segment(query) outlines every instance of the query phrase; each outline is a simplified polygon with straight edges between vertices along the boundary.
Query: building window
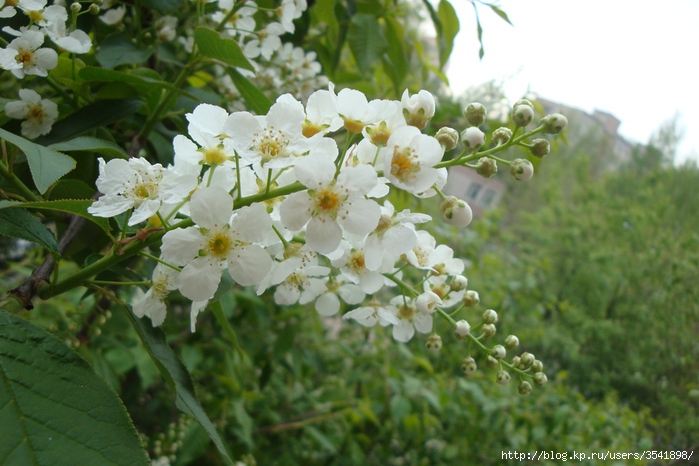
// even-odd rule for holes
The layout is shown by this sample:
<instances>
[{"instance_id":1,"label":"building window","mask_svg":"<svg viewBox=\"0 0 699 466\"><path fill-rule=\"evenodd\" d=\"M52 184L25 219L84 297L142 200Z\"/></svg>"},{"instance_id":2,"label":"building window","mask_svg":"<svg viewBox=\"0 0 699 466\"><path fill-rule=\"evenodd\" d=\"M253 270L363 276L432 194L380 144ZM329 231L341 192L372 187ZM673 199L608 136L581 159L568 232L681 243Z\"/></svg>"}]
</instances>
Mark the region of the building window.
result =
<instances>
[{"instance_id":1,"label":"building window","mask_svg":"<svg viewBox=\"0 0 699 466\"><path fill-rule=\"evenodd\" d=\"M474 182L472 182L469 186L466 192L466 200L474 202L477 199L482 187L482 185L478 183Z\"/></svg>"},{"instance_id":2,"label":"building window","mask_svg":"<svg viewBox=\"0 0 699 466\"><path fill-rule=\"evenodd\" d=\"M481 203L484 208L486 208L490 207L493 203L495 199L496 194L495 190L491 189L486 189L481 199Z\"/></svg>"}]
</instances>

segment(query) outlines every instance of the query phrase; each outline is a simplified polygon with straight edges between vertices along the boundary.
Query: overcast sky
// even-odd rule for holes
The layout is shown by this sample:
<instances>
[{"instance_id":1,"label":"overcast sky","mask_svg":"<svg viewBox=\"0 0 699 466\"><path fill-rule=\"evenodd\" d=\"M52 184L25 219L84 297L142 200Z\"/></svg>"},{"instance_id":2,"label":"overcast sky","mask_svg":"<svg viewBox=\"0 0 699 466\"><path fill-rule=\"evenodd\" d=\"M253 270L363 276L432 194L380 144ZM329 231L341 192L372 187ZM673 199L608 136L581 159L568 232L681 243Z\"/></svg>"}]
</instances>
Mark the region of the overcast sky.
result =
<instances>
[{"instance_id":1,"label":"overcast sky","mask_svg":"<svg viewBox=\"0 0 699 466\"><path fill-rule=\"evenodd\" d=\"M647 142L652 132L677 113L686 134L677 158L699 158L699 1L691 0L501 0L497 3L508 15L514 26L505 23L487 7L478 4L479 15L484 32L485 57L479 62L474 10L470 0L450 0L458 13L461 23L448 73L452 89L457 93L473 85L495 79L505 79L507 96L517 100L529 90L545 98L588 111L596 108L611 113L621 121L620 134L635 142Z\"/></svg>"}]
</instances>

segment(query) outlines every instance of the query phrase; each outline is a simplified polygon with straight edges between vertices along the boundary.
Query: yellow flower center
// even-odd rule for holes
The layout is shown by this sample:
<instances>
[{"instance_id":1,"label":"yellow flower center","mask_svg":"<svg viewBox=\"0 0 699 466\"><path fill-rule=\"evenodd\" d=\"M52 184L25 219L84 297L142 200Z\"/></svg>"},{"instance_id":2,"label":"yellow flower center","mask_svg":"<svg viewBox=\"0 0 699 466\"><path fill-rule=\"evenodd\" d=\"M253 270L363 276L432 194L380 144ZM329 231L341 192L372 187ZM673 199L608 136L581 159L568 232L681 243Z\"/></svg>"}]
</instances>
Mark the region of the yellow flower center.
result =
<instances>
[{"instance_id":1,"label":"yellow flower center","mask_svg":"<svg viewBox=\"0 0 699 466\"><path fill-rule=\"evenodd\" d=\"M16 62L21 64L26 67L26 66L30 65L33 59L33 55L31 51L24 50L20 51L19 51L15 58Z\"/></svg>"},{"instance_id":2,"label":"yellow flower center","mask_svg":"<svg viewBox=\"0 0 699 466\"><path fill-rule=\"evenodd\" d=\"M401 181L405 181L410 178L413 174L419 170L419 162L416 155L412 149L408 148L399 149L398 146L395 146L391 164L391 174Z\"/></svg>"},{"instance_id":3,"label":"yellow flower center","mask_svg":"<svg viewBox=\"0 0 699 466\"><path fill-rule=\"evenodd\" d=\"M273 126L266 129L263 135L255 133L252 141L252 145L257 152L261 154L263 165L270 160L281 157L286 157L289 155L286 151L289 141L281 130L275 130Z\"/></svg>"},{"instance_id":4,"label":"yellow flower center","mask_svg":"<svg viewBox=\"0 0 699 466\"><path fill-rule=\"evenodd\" d=\"M415 309L413 306L407 305L403 305L399 307L398 308L398 316L401 318L406 319L412 321L412 319L415 313Z\"/></svg>"},{"instance_id":5,"label":"yellow flower center","mask_svg":"<svg viewBox=\"0 0 699 466\"><path fill-rule=\"evenodd\" d=\"M219 166L230 159L221 146L220 145L214 148L210 148L202 149L203 155L203 163L210 166L214 167Z\"/></svg>"},{"instance_id":6,"label":"yellow flower center","mask_svg":"<svg viewBox=\"0 0 699 466\"><path fill-rule=\"evenodd\" d=\"M207 251L208 255L214 256L220 260L225 260L232 246L232 242L230 238L226 233L222 231L215 234L208 238L207 247Z\"/></svg>"},{"instance_id":7,"label":"yellow flower center","mask_svg":"<svg viewBox=\"0 0 699 466\"><path fill-rule=\"evenodd\" d=\"M32 119L36 121L42 121L44 118L44 110L42 106L40 105L35 105L31 107L30 106L28 113L28 119Z\"/></svg>"},{"instance_id":8,"label":"yellow flower center","mask_svg":"<svg viewBox=\"0 0 699 466\"><path fill-rule=\"evenodd\" d=\"M365 267L365 262L364 255L362 251L357 251L355 250L350 253L348 264L349 268L355 271L362 271Z\"/></svg>"}]
</instances>

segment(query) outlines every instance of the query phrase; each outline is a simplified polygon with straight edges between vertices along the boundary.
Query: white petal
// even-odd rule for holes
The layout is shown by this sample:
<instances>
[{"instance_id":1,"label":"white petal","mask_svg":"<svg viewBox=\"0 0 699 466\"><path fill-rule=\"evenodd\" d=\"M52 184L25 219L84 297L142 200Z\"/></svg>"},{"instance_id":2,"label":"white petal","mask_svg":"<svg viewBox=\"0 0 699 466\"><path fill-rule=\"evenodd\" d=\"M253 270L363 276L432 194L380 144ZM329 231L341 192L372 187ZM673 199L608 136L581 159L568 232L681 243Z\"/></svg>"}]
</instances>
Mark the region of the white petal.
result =
<instances>
[{"instance_id":1,"label":"white petal","mask_svg":"<svg viewBox=\"0 0 699 466\"><path fill-rule=\"evenodd\" d=\"M247 242L260 242L265 236L272 226L272 221L265 207L262 203L258 203L251 206L241 208L231 222L231 229L236 232L240 239Z\"/></svg>"},{"instance_id":2,"label":"white petal","mask_svg":"<svg viewBox=\"0 0 699 466\"><path fill-rule=\"evenodd\" d=\"M236 248L228 255L228 268L232 278L239 284L245 286L259 284L269 271L272 265L272 261L268 253L261 247L257 245L251 245L246 247Z\"/></svg>"},{"instance_id":3,"label":"white petal","mask_svg":"<svg viewBox=\"0 0 699 466\"><path fill-rule=\"evenodd\" d=\"M299 181L307 187L311 189L316 189L321 186L324 186L330 183L334 177L336 168L333 162L327 158L315 157L303 157L295 166L294 171Z\"/></svg>"},{"instance_id":4,"label":"white petal","mask_svg":"<svg viewBox=\"0 0 699 466\"><path fill-rule=\"evenodd\" d=\"M351 233L362 236L366 235L375 229L378 225L379 220L381 216L380 207L375 201L366 199L360 197L356 197L351 200L351 204L347 205L347 215L343 218L338 216L338 221L345 230Z\"/></svg>"},{"instance_id":5,"label":"white petal","mask_svg":"<svg viewBox=\"0 0 699 466\"><path fill-rule=\"evenodd\" d=\"M297 231L304 227L311 217L312 200L306 191L301 191L290 195L280 204L280 218L285 227L293 231Z\"/></svg>"},{"instance_id":6,"label":"white petal","mask_svg":"<svg viewBox=\"0 0 699 466\"><path fill-rule=\"evenodd\" d=\"M408 320L404 319L400 319L399 325L394 325L393 330L393 336L395 340L402 342L408 342L413 336L415 332L414 326Z\"/></svg>"},{"instance_id":7,"label":"white petal","mask_svg":"<svg viewBox=\"0 0 699 466\"><path fill-rule=\"evenodd\" d=\"M338 293L343 300L348 304L358 304L362 302L365 296L365 294L358 285L351 284L344 284L338 291Z\"/></svg>"},{"instance_id":8,"label":"white petal","mask_svg":"<svg viewBox=\"0 0 699 466\"><path fill-rule=\"evenodd\" d=\"M423 333L429 333L432 329L433 319L431 315L427 314L417 313L413 318L413 323L418 332Z\"/></svg>"},{"instance_id":9,"label":"white petal","mask_svg":"<svg viewBox=\"0 0 699 466\"><path fill-rule=\"evenodd\" d=\"M314 216L308 223L306 230L306 240L309 247L316 252L325 253L330 253L336 250L340 244L342 236L342 231L337 222L331 221L324 221Z\"/></svg>"},{"instance_id":10,"label":"white petal","mask_svg":"<svg viewBox=\"0 0 699 466\"><path fill-rule=\"evenodd\" d=\"M233 199L223 188L217 187L201 188L193 194L190 203L191 219L198 225L208 229L218 229L227 224L231 219L233 207Z\"/></svg>"},{"instance_id":11,"label":"white petal","mask_svg":"<svg viewBox=\"0 0 699 466\"><path fill-rule=\"evenodd\" d=\"M339 311L340 307L340 302L338 298L335 294L331 293L325 293L318 298L315 304L315 307L319 314L323 316L331 316L335 314Z\"/></svg>"},{"instance_id":12,"label":"white petal","mask_svg":"<svg viewBox=\"0 0 699 466\"><path fill-rule=\"evenodd\" d=\"M221 277L221 267L217 261L213 261L208 257L199 257L185 266L179 275L178 279L180 292L186 297L194 301L203 301L211 299L214 295L218 287Z\"/></svg>"},{"instance_id":13,"label":"white petal","mask_svg":"<svg viewBox=\"0 0 699 466\"><path fill-rule=\"evenodd\" d=\"M161 252L163 260L173 263L175 265L185 265L198 256L199 252L204 246L204 238L199 229L193 227L181 228L168 231L163 237L162 241Z\"/></svg>"}]
</instances>

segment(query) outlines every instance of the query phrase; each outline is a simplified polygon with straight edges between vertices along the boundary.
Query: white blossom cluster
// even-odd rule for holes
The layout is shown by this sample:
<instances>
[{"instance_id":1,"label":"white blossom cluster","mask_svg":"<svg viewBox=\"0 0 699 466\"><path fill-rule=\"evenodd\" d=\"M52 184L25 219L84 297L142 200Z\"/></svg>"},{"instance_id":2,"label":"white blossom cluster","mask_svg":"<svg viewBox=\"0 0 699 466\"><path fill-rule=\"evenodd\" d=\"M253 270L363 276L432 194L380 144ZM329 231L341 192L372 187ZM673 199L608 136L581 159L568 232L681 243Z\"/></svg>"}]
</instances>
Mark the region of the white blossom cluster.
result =
<instances>
[{"instance_id":1,"label":"white blossom cluster","mask_svg":"<svg viewBox=\"0 0 699 466\"><path fill-rule=\"evenodd\" d=\"M166 296L175 289L193 302L191 316L193 331L197 315L214 296L225 270L238 285L254 287L259 295L272 288L276 304L312 304L323 317L338 314L343 301L351 310L342 316L366 326L393 326L393 336L400 341L409 341L416 331L423 333L431 332L435 310L457 305L465 292L464 264L447 245L438 245L433 235L414 226L431 220L428 215L398 210L383 198L395 187L421 197L433 196L447 181L447 169L434 167L442 160L444 148L436 138L407 123L424 127L435 111L434 97L426 91L410 96L407 90L401 100L368 100L362 92L346 88L336 94L331 84L328 89L313 92L305 106L287 93L279 97L266 115L256 116L244 111L229 113L220 107L203 103L187 116L189 133L174 138L174 163L170 166L153 165L143 159L101 161L97 187L103 195L87 210L94 215L107 218L126 213L129 225L138 225L157 214L157 224L165 227L159 262L153 273L151 289L135 298L134 311L138 316L149 315L154 325L160 325L166 316ZM334 138L344 126L348 137L362 138L342 154ZM402 281L405 266L421 273L418 289ZM392 287L393 299L384 299L386 287ZM175 226L188 217L187 227Z\"/></svg>"}]
</instances>

